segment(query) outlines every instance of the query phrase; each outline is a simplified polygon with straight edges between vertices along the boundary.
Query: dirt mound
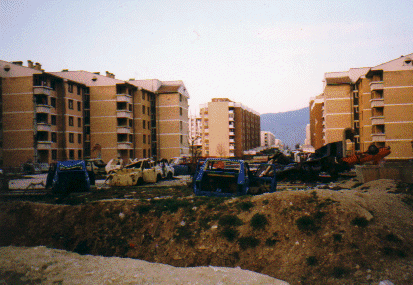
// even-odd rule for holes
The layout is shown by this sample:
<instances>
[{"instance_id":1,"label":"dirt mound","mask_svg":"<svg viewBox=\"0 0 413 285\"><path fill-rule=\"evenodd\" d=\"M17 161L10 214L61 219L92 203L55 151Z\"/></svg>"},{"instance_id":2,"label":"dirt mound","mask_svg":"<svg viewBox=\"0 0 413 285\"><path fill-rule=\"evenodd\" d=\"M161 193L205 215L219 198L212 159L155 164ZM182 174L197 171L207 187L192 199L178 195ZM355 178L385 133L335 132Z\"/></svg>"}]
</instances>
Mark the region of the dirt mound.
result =
<instances>
[{"instance_id":1,"label":"dirt mound","mask_svg":"<svg viewBox=\"0 0 413 285\"><path fill-rule=\"evenodd\" d=\"M413 284L413 262L411 245L413 241L413 212L410 186L391 180L379 180L360 185L353 180L314 189L295 191L284 191L259 196L234 198L185 197L97 201L75 206L55 205L26 202L0 203L0 246L35 246L42 245L52 248L64 249L82 254L127 257L182 267L207 266L237 267L265 274L295 284L377 284L382 280L390 280L396 284Z\"/></svg>"}]
</instances>

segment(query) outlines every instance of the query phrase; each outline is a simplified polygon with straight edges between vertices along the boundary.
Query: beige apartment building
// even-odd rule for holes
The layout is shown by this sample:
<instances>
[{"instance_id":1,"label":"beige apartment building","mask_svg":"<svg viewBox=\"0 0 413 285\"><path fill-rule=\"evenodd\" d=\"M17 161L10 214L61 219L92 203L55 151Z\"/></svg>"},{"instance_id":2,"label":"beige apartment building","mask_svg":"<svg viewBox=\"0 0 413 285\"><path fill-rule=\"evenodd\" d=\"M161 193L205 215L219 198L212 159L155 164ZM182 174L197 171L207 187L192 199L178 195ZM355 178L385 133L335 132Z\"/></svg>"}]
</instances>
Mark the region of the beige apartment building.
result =
<instances>
[{"instance_id":1,"label":"beige apartment building","mask_svg":"<svg viewBox=\"0 0 413 285\"><path fill-rule=\"evenodd\" d=\"M316 149L325 144L346 139L348 155L356 151L366 151L369 145L374 144L378 146L390 146L392 153L385 159L392 160L413 159L412 143L413 139L413 67L412 63L413 53L371 68L359 68L351 69L347 72L326 73L324 92L310 101L310 118L311 140L312 144Z\"/></svg>"},{"instance_id":2,"label":"beige apartment building","mask_svg":"<svg viewBox=\"0 0 413 285\"><path fill-rule=\"evenodd\" d=\"M260 134L260 145L263 147L270 147L275 146L275 135L272 133L268 131L261 131Z\"/></svg>"},{"instance_id":3,"label":"beige apartment building","mask_svg":"<svg viewBox=\"0 0 413 285\"><path fill-rule=\"evenodd\" d=\"M200 112L202 129L201 133L202 139L202 156L225 157L242 157L244 150L248 150L260 146L260 115L251 109L246 107L240 103L234 102L226 98L215 98L210 102L200 105Z\"/></svg>"},{"instance_id":4,"label":"beige apartment building","mask_svg":"<svg viewBox=\"0 0 413 285\"><path fill-rule=\"evenodd\" d=\"M92 157L100 157L107 162L113 158L120 157L124 159L149 157L160 158L170 158L188 152L187 136L188 130L187 124L188 94L181 81L161 82L156 90L146 89L133 80L124 82L115 78L114 74L106 71L106 75L84 71L43 72L39 63L28 62L28 66L23 66L23 62L12 62L0 61L0 102L1 106L0 121L0 163L2 167L18 167L27 161L48 162L71 159L82 159Z\"/></svg>"}]
</instances>

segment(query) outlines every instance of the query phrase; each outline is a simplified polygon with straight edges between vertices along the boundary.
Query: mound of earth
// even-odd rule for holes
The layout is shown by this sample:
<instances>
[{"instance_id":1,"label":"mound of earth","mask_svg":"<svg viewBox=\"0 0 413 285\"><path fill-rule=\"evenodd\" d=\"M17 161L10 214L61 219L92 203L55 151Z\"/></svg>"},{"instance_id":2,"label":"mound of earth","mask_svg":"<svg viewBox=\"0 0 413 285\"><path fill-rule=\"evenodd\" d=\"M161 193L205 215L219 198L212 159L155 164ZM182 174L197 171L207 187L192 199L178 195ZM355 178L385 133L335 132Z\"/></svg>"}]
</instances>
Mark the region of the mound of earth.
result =
<instances>
[{"instance_id":1,"label":"mound of earth","mask_svg":"<svg viewBox=\"0 0 413 285\"><path fill-rule=\"evenodd\" d=\"M389 280L396 284L413 284L413 259L412 254L413 234L413 202L411 185L403 184L393 180L377 180L361 185L353 179L332 185L299 191L282 191L270 194L232 198L218 198L185 196L164 198L136 199L138 191L132 188L133 199L117 199L89 202L85 201L79 205L57 205L19 201L0 203L0 246L42 246L98 256L125 257L181 267L207 266L240 268L260 273L295 284L377 284L383 280ZM82 267L70 262L66 265L74 272ZM0 258L6 260L10 257L6 254L0 254ZM192 281L185 279L183 283Z\"/></svg>"}]
</instances>

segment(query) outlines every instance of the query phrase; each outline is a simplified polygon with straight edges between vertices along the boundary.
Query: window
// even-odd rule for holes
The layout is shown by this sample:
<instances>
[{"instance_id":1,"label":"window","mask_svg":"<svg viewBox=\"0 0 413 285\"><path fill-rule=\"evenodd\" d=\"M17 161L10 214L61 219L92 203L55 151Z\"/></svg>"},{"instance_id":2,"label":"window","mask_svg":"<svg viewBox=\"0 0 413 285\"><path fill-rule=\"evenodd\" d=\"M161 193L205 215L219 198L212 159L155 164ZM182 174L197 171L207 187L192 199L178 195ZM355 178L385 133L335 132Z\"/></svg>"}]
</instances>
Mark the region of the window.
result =
<instances>
[{"instance_id":1,"label":"window","mask_svg":"<svg viewBox=\"0 0 413 285\"><path fill-rule=\"evenodd\" d=\"M78 150L78 159L82 159L82 150Z\"/></svg>"},{"instance_id":2,"label":"window","mask_svg":"<svg viewBox=\"0 0 413 285\"><path fill-rule=\"evenodd\" d=\"M129 122L129 127L132 127L133 125L133 120L130 119Z\"/></svg>"},{"instance_id":3,"label":"window","mask_svg":"<svg viewBox=\"0 0 413 285\"><path fill-rule=\"evenodd\" d=\"M147 107L147 114L150 115L150 109L151 108Z\"/></svg>"},{"instance_id":4,"label":"window","mask_svg":"<svg viewBox=\"0 0 413 285\"><path fill-rule=\"evenodd\" d=\"M145 114L145 106L142 105L142 114Z\"/></svg>"},{"instance_id":5,"label":"window","mask_svg":"<svg viewBox=\"0 0 413 285\"><path fill-rule=\"evenodd\" d=\"M182 102L182 96L183 95L179 94L179 101Z\"/></svg>"},{"instance_id":6,"label":"window","mask_svg":"<svg viewBox=\"0 0 413 285\"><path fill-rule=\"evenodd\" d=\"M183 141L183 135L180 135L180 142L182 145Z\"/></svg>"},{"instance_id":7,"label":"window","mask_svg":"<svg viewBox=\"0 0 413 285\"><path fill-rule=\"evenodd\" d=\"M52 132L51 135L51 141L54 143L58 142L57 141L57 134L54 132Z\"/></svg>"},{"instance_id":8,"label":"window","mask_svg":"<svg viewBox=\"0 0 413 285\"><path fill-rule=\"evenodd\" d=\"M78 118L78 127L82 127L82 122L81 118Z\"/></svg>"},{"instance_id":9,"label":"window","mask_svg":"<svg viewBox=\"0 0 413 285\"><path fill-rule=\"evenodd\" d=\"M56 125L56 116L55 115L51 115L51 123L52 125Z\"/></svg>"},{"instance_id":10,"label":"window","mask_svg":"<svg viewBox=\"0 0 413 285\"><path fill-rule=\"evenodd\" d=\"M74 143L74 134L73 133L69 133L69 143Z\"/></svg>"},{"instance_id":11,"label":"window","mask_svg":"<svg viewBox=\"0 0 413 285\"><path fill-rule=\"evenodd\" d=\"M148 150L147 154L148 152L148 157L152 156L151 155L151 150L149 148Z\"/></svg>"},{"instance_id":12,"label":"window","mask_svg":"<svg viewBox=\"0 0 413 285\"><path fill-rule=\"evenodd\" d=\"M183 113L182 108L180 106L180 114L182 117Z\"/></svg>"},{"instance_id":13,"label":"window","mask_svg":"<svg viewBox=\"0 0 413 285\"><path fill-rule=\"evenodd\" d=\"M77 86L77 95L81 95L81 86Z\"/></svg>"},{"instance_id":14,"label":"window","mask_svg":"<svg viewBox=\"0 0 413 285\"><path fill-rule=\"evenodd\" d=\"M143 135L143 144L146 144L146 135Z\"/></svg>"},{"instance_id":15,"label":"window","mask_svg":"<svg viewBox=\"0 0 413 285\"><path fill-rule=\"evenodd\" d=\"M81 144L82 142L82 135L80 134L78 134L78 143Z\"/></svg>"},{"instance_id":16,"label":"window","mask_svg":"<svg viewBox=\"0 0 413 285\"><path fill-rule=\"evenodd\" d=\"M52 90L56 90L56 81L52 79L51 82L51 86Z\"/></svg>"},{"instance_id":17,"label":"window","mask_svg":"<svg viewBox=\"0 0 413 285\"><path fill-rule=\"evenodd\" d=\"M132 104L127 105L129 106L129 111L132 112Z\"/></svg>"},{"instance_id":18,"label":"window","mask_svg":"<svg viewBox=\"0 0 413 285\"><path fill-rule=\"evenodd\" d=\"M142 99L145 100L145 94L146 93L142 92Z\"/></svg>"},{"instance_id":19,"label":"window","mask_svg":"<svg viewBox=\"0 0 413 285\"><path fill-rule=\"evenodd\" d=\"M80 111L81 111L81 103L79 100L77 103L77 110Z\"/></svg>"},{"instance_id":20,"label":"window","mask_svg":"<svg viewBox=\"0 0 413 285\"><path fill-rule=\"evenodd\" d=\"M146 122L147 121L143 120L143 129L146 129Z\"/></svg>"},{"instance_id":21,"label":"window","mask_svg":"<svg viewBox=\"0 0 413 285\"><path fill-rule=\"evenodd\" d=\"M57 160L57 150L52 150L51 152L52 156L52 160Z\"/></svg>"},{"instance_id":22,"label":"window","mask_svg":"<svg viewBox=\"0 0 413 285\"><path fill-rule=\"evenodd\" d=\"M70 116L68 119L69 126L74 126L74 118Z\"/></svg>"},{"instance_id":23,"label":"window","mask_svg":"<svg viewBox=\"0 0 413 285\"><path fill-rule=\"evenodd\" d=\"M68 91L69 93L73 93L73 83L69 83L68 86Z\"/></svg>"},{"instance_id":24,"label":"window","mask_svg":"<svg viewBox=\"0 0 413 285\"><path fill-rule=\"evenodd\" d=\"M150 121L147 122L148 128L149 130L150 128Z\"/></svg>"},{"instance_id":25,"label":"window","mask_svg":"<svg viewBox=\"0 0 413 285\"><path fill-rule=\"evenodd\" d=\"M55 108L56 108L56 98L51 97L51 106Z\"/></svg>"},{"instance_id":26,"label":"window","mask_svg":"<svg viewBox=\"0 0 413 285\"><path fill-rule=\"evenodd\" d=\"M146 158L146 149L143 149L143 157Z\"/></svg>"},{"instance_id":27,"label":"window","mask_svg":"<svg viewBox=\"0 0 413 285\"><path fill-rule=\"evenodd\" d=\"M183 127L183 123L184 122L180 121L180 131L182 131Z\"/></svg>"},{"instance_id":28,"label":"window","mask_svg":"<svg viewBox=\"0 0 413 285\"><path fill-rule=\"evenodd\" d=\"M69 109L73 109L74 108L73 105L73 100L70 100L69 98L68 103L68 107Z\"/></svg>"},{"instance_id":29,"label":"window","mask_svg":"<svg viewBox=\"0 0 413 285\"><path fill-rule=\"evenodd\" d=\"M69 150L69 159L74 159L75 158L74 155L74 150Z\"/></svg>"}]
</instances>

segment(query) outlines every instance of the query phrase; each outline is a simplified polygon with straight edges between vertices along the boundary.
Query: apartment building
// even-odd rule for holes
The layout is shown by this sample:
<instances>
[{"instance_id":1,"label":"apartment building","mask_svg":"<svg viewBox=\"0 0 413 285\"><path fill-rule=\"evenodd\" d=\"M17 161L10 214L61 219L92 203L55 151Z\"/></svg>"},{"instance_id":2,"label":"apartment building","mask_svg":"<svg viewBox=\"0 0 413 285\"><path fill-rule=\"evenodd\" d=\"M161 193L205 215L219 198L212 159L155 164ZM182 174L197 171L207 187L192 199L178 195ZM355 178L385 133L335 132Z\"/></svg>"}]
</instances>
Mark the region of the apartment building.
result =
<instances>
[{"instance_id":1,"label":"apartment building","mask_svg":"<svg viewBox=\"0 0 413 285\"><path fill-rule=\"evenodd\" d=\"M240 103L234 102L226 98L215 98L210 102L200 105L200 112L202 128L202 156L232 157L242 157L244 150L248 150L260 146L260 115L256 112Z\"/></svg>"},{"instance_id":2,"label":"apartment building","mask_svg":"<svg viewBox=\"0 0 413 285\"><path fill-rule=\"evenodd\" d=\"M263 147L270 147L275 145L275 135L268 131L261 131L260 134L260 145Z\"/></svg>"},{"instance_id":3,"label":"apartment building","mask_svg":"<svg viewBox=\"0 0 413 285\"><path fill-rule=\"evenodd\" d=\"M369 145L374 144L378 146L391 146L392 153L385 159L392 160L413 159L413 153L412 147L413 135L413 67L412 63L413 53L370 68L359 68L351 69L347 72L326 73L324 92L310 101L310 124L312 145L316 148L331 142L345 140L348 153L356 151L366 151Z\"/></svg>"},{"instance_id":4,"label":"apartment building","mask_svg":"<svg viewBox=\"0 0 413 285\"><path fill-rule=\"evenodd\" d=\"M129 83L140 88L144 88L156 94L151 106L156 113L152 114L152 122L155 128L152 128L153 151L157 152L159 157L168 159L174 157L178 157L182 155L189 155L188 128L188 104L189 94L183 82L179 80L177 81L162 81L155 79L150 80L130 80Z\"/></svg>"},{"instance_id":5,"label":"apartment building","mask_svg":"<svg viewBox=\"0 0 413 285\"><path fill-rule=\"evenodd\" d=\"M202 120L200 116L198 115L189 115L188 121L189 127L189 140L190 154L198 154L202 153Z\"/></svg>"},{"instance_id":6,"label":"apartment building","mask_svg":"<svg viewBox=\"0 0 413 285\"><path fill-rule=\"evenodd\" d=\"M124 159L149 157L160 158L168 158L188 152L187 137L187 124L188 94L181 81L162 82L155 92L150 89L146 89L135 82L115 79L115 75L109 72L105 75L84 71L45 72L39 63L28 62L28 66L23 66L23 62L12 62L0 61L0 163L2 167L18 167L27 161L48 162L71 159L80 159L99 156L106 162L113 158L120 157ZM171 135L171 131L176 131L175 135Z\"/></svg>"}]
</instances>

